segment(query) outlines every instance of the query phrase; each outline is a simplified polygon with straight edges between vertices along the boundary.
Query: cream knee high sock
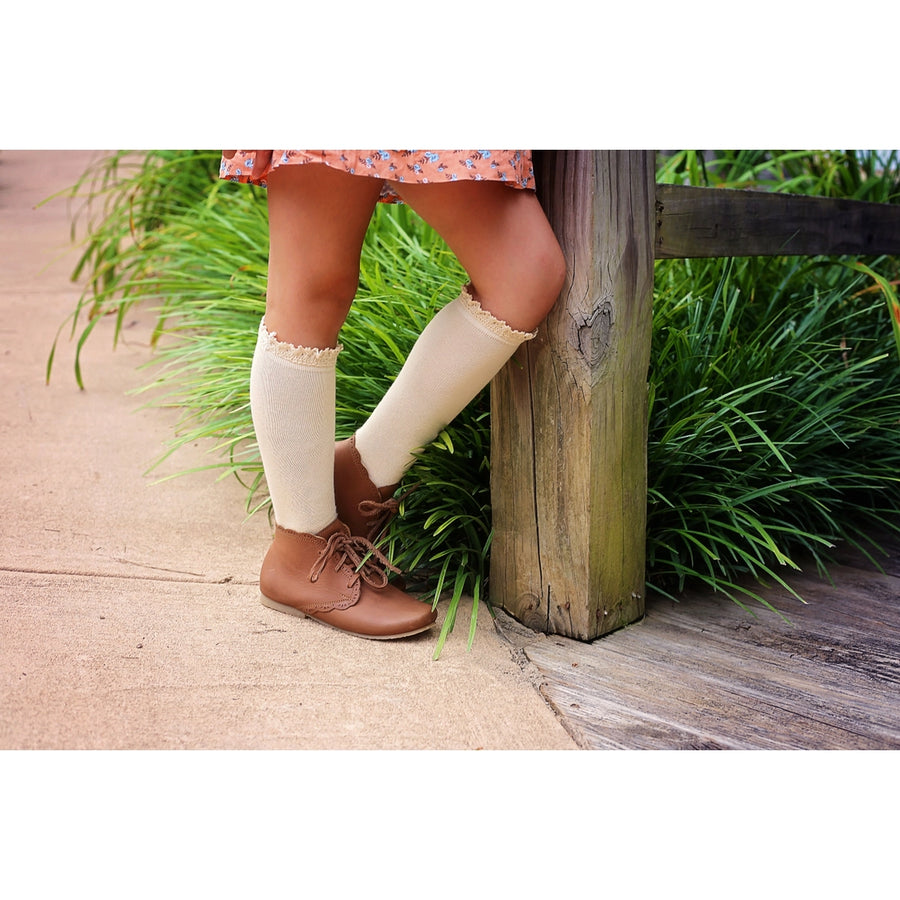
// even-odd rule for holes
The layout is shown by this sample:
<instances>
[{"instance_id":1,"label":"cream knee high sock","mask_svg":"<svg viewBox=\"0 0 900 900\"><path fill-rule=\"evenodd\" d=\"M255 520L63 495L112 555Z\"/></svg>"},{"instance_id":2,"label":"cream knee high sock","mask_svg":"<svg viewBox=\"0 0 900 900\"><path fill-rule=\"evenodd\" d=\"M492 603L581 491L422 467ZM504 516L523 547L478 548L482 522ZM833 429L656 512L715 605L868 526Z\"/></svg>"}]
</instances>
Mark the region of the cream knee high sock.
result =
<instances>
[{"instance_id":1,"label":"cream knee high sock","mask_svg":"<svg viewBox=\"0 0 900 900\"><path fill-rule=\"evenodd\" d=\"M275 334L269 332L262 321L251 367L250 384L251 412L276 523L285 528L301 533L317 533L336 518L333 483L335 414L335 365L340 348L320 350L296 346L277 340Z\"/></svg>"},{"instance_id":2,"label":"cream knee high sock","mask_svg":"<svg viewBox=\"0 0 900 900\"><path fill-rule=\"evenodd\" d=\"M413 452L422 448L452 421L505 364L522 342L535 335L516 331L484 309L465 287L460 296L439 311L419 336L398 376L370 417L356 433L356 447L374 485L381 487L396 484L414 460Z\"/></svg>"}]
</instances>

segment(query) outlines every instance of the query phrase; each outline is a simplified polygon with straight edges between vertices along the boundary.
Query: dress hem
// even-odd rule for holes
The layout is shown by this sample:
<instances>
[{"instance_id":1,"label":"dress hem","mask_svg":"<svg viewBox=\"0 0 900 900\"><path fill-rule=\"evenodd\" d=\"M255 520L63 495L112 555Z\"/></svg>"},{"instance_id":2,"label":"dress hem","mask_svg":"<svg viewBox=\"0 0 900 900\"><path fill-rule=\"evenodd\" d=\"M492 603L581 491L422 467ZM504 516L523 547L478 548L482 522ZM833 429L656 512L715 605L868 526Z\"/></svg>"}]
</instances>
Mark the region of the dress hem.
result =
<instances>
[{"instance_id":1,"label":"dress hem","mask_svg":"<svg viewBox=\"0 0 900 900\"><path fill-rule=\"evenodd\" d=\"M446 184L466 180L498 182L517 189L535 190L531 151L295 151L275 150L267 169L258 178L252 175L253 151L238 151L228 160L222 158L219 177L224 180L267 188L270 173L283 165L323 164L335 170L362 177L373 177L383 180L381 202L402 202L391 183Z\"/></svg>"}]
</instances>

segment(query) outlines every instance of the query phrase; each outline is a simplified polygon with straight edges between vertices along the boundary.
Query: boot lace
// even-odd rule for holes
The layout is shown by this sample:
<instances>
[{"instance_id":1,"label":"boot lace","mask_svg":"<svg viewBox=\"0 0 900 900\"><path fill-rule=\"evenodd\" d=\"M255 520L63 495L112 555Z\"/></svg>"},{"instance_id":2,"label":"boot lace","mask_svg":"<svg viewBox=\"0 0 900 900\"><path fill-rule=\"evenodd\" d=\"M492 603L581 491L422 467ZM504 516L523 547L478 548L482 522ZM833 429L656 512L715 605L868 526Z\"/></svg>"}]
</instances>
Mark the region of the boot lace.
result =
<instances>
[{"instance_id":1,"label":"boot lace","mask_svg":"<svg viewBox=\"0 0 900 900\"><path fill-rule=\"evenodd\" d=\"M414 485L398 498L391 497L384 501L364 500L359 503L358 508L361 514L369 521L368 530L368 540L373 540L381 534L387 524L399 511L400 503L408 497L419 485Z\"/></svg>"},{"instance_id":2,"label":"boot lace","mask_svg":"<svg viewBox=\"0 0 900 900\"><path fill-rule=\"evenodd\" d=\"M388 572L400 573L400 569L391 564L384 554L367 539L336 532L329 537L324 547L318 556L310 572L310 581L315 582L330 560L334 559L334 570L339 571L344 565L349 565L354 571L354 581L363 580L375 588L382 588L388 584Z\"/></svg>"},{"instance_id":3,"label":"boot lace","mask_svg":"<svg viewBox=\"0 0 900 900\"><path fill-rule=\"evenodd\" d=\"M390 520L399 510L399 501L393 498L384 501L362 500L358 507L360 512L367 520L368 534L371 540L378 536Z\"/></svg>"}]
</instances>

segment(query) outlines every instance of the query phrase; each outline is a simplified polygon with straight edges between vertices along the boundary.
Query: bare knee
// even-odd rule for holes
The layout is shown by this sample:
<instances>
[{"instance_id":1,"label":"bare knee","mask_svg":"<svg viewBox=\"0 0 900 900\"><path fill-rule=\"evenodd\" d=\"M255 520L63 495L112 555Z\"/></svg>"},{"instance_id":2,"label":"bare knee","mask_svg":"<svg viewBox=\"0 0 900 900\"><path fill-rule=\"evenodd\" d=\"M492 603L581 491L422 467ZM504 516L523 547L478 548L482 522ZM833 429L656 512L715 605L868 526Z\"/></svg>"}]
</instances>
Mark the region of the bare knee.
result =
<instances>
[{"instance_id":1,"label":"bare knee","mask_svg":"<svg viewBox=\"0 0 900 900\"><path fill-rule=\"evenodd\" d=\"M354 264L332 268L321 268L306 272L298 283L298 295L295 299L302 303L324 304L339 310L349 308L356 295L359 285L359 268Z\"/></svg>"},{"instance_id":2,"label":"bare knee","mask_svg":"<svg viewBox=\"0 0 900 900\"><path fill-rule=\"evenodd\" d=\"M537 328L552 310L565 284L567 269L565 257L555 236L549 227L539 239L531 241L526 253L518 253L512 256L502 265L494 265L480 272L480 278L473 276L473 283L484 298L483 306L517 330L529 332Z\"/></svg>"},{"instance_id":3,"label":"bare knee","mask_svg":"<svg viewBox=\"0 0 900 900\"><path fill-rule=\"evenodd\" d=\"M304 273L303 277L286 284L270 277L267 294L266 313L267 327L278 334L280 339L299 346L322 348L336 346L339 332L344 323L358 288L358 271L319 270Z\"/></svg>"},{"instance_id":4,"label":"bare knee","mask_svg":"<svg viewBox=\"0 0 900 900\"><path fill-rule=\"evenodd\" d=\"M537 327L553 307L564 285L566 274L566 263L558 241L535 194L493 182L465 182L443 185L417 185L415 191L404 187L404 198L441 234L468 274L485 308L517 330L530 331Z\"/></svg>"},{"instance_id":5,"label":"bare knee","mask_svg":"<svg viewBox=\"0 0 900 900\"><path fill-rule=\"evenodd\" d=\"M551 311L564 287L567 274L567 266L565 257L557 240L553 237L546 245L536 262L536 269L535 280L538 287L538 306L543 301L543 318Z\"/></svg>"}]
</instances>

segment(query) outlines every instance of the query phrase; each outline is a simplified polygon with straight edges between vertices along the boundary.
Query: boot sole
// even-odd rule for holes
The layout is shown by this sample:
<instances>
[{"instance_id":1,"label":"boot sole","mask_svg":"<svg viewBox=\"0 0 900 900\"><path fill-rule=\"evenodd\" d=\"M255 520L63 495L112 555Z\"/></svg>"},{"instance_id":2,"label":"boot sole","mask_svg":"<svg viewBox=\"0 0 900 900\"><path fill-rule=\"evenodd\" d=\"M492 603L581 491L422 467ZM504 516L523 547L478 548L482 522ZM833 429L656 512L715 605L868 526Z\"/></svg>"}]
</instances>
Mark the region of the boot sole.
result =
<instances>
[{"instance_id":1,"label":"boot sole","mask_svg":"<svg viewBox=\"0 0 900 900\"><path fill-rule=\"evenodd\" d=\"M294 607L280 603L260 594L260 602L267 608L300 618L309 618L321 624L341 632L358 637L373 640L390 640L403 638L419 634L432 628L433 622L413 630L397 634L385 635L372 635L344 629L318 619L311 615L305 613Z\"/></svg>"}]
</instances>

